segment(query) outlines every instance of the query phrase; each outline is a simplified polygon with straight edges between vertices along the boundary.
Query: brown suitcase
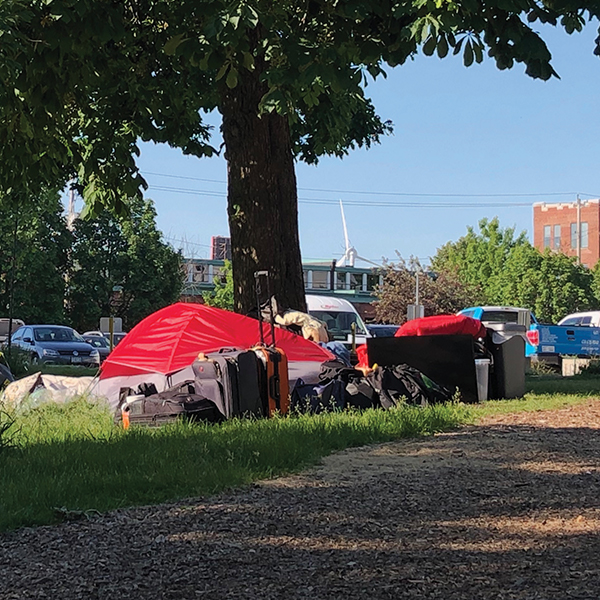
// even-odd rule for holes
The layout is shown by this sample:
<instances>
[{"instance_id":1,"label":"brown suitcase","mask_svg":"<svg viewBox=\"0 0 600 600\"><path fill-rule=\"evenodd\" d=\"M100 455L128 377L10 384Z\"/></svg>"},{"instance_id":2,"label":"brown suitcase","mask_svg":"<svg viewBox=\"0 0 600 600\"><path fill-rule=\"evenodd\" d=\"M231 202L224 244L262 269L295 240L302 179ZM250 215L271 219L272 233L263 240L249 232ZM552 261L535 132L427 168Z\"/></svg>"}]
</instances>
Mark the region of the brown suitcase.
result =
<instances>
[{"instance_id":1,"label":"brown suitcase","mask_svg":"<svg viewBox=\"0 0 600 600\"><path fill-rule=\"evenodd\" d=\"M266 394L267 402L267 410L268 416L272 416L277 412L283 415L289 413L290 395L287 356L283 350L279 348L260 345L253 348L263 363L265 368L264 372L265 376L265 380L262 385L263 390Z\"/></svg>"},{"instance_id":2,"label":"brown suitcase","mask_svg":"<svg viewBox=\"0 0 600 600\"><path fill-rule=\"evenodd\" d=\"M268 417L277 413L285 416L289 411L290 397L288 363L287 356L283 350L276 347L275 336L275 326L273 310L269 287L269 275L267 271L256 271L255 276L260 337L261 343L253 348L260 358L264 365L264 381L262 385L263 393L267 400L266 405ZM261 304L260 300L259 281L260 277L265 277L267 290L270 317L271 337L271 345L267 346L264 339Z\"/></svg>"}]
</instances>

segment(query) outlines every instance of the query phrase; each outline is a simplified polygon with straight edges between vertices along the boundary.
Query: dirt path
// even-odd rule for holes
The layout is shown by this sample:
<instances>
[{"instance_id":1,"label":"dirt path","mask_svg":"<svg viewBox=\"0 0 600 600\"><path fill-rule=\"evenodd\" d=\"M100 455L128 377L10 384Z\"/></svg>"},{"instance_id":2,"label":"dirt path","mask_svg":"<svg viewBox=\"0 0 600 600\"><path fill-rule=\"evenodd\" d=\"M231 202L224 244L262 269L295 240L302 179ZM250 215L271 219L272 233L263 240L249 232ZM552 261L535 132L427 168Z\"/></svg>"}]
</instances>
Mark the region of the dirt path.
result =
<instances>
[{"instance_id":1,"label":"dirt path","mask_svg":"<svg viewBox=\"0 0 600 600\"><path fill-rule=\"evenodd\" d=\"M207 501L120 511L86 521L14 532L0 536L0 599L103 599L290 598L423 599L597 599L600 592L600 402L590 403L559 411L511 415L490 419L483 425L439 436L347 451L327 458L321 466L300 475L270 481Z\"/></svg>"}]
</instances>

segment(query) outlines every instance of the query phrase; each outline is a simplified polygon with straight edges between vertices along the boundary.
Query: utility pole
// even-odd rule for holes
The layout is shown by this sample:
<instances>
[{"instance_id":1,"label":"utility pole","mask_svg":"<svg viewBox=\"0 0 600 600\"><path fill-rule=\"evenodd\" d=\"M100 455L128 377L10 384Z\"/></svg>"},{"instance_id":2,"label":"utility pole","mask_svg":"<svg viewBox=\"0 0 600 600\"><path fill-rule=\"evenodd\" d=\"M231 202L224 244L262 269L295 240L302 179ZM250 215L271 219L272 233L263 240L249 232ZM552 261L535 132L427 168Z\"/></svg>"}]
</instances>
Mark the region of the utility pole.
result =
<instances>
[{"instance_id":1,"label":"utility pole","mask_svg":"<svg viewBox=\"0 0 600 600\"><path fill-rule=\"evenodd\" d=\"M18 210L19 206L18 201L13 205L14 211L13 247L11 262L11 271L9 285L9 313L8 336L7 344L8 350L8 355L11 356L12 348L12 335L14 311L14 292L16 273L16 267L18 235L18 230L19 214Z\"/></svg>"},{"instance_id":2,"label":"utility pole","mask_svg":"<svg viewBox=\"0 0 600 600\"><path fill-rule=\"evenodd\" d=\"M576 246L577 250L577 261L578 265L581 265L581 202L579 194L577 196L577 227L576 225L577 233L577 242Z\"/></svg>"},{"instance_id":3,"label":"utility pole","mask_svg":"<svg viewBox=\"0 0 600 600\"><path fill-rule=\"evenodd\" d=\"M415 298L415 303L418 307L419 303L419 272L417 268L416 273L416 279Z\"/></svg>"}]
</instances>

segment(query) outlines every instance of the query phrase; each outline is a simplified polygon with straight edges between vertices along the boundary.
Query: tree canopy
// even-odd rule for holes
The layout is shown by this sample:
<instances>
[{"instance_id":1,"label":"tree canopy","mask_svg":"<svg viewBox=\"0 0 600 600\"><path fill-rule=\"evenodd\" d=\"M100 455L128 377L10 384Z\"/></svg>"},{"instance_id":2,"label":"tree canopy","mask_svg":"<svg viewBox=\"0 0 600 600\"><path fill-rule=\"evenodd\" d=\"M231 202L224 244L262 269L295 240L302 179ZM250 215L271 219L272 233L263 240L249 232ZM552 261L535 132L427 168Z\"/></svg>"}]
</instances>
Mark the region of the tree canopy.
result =
<instances>
[{"instance_id":1,"label":"tree canopy","mask_svg":"<svg viewBox=\"0 0 600 600\"><path fill-rule=\"evenodd\" d=\"M459 277L457 269L449 269L436 273L424 270L419 262L415 260L406 261L401 260L396 264L389 265L383 271L383 285L376 291L377 299L375 303L377 321L402 325L406 321L408 306L416 303L416 278L419 277L419 303L424 306L425 316L454 313L474 303L481 292L479 287L466 283Z\"/></svg>"},{"instance_id":2,"label":"tree canopy","mask_svg":"<svg viewBox=\"0 0 600 600\"><path fill-rule=\"evenodd\" d=\"M597 284L599 265L592 271L577 263L575 258L548 249L542 254L528 242L524 232L516 236L513 228L501 228L497 217L489 221L485 219L479 222L479 233L469 227L466 235L455 242L449 242L439 249L432 261L432 268L440 273L454 272L463 284L479 290L473 299L473 304L482 304L520 306L531 309L541 322L556 322L569 313L600 307L600 288Z\"/></svg>"},{"instance_id":3,"label":"tree canopy","mask_svg":"<svg viewBox=\"0 0 600 600\"><path fill-rule=\"evenodd\" d=\"M125 328L129 329L151 313L178 300L183 282L180 256L173 248L164 242L155 222L156 213L152 202L135 199L131 202L129 219L117 218L106 209L94 218L76 221L73 234L72 267L68 283L67 304L69 318L74 327L81 331L97 328L100 318L104 316L117 316L122 318Z\"/></svg>"},{"instance_id":4,"label":"tree canopy","mask_svg":"<svg viewBox=\"0 0 600 600\"><path fill-rule=\"evenodd\" d=\"M146 186L135 163L139 139L167 143L195 156L211 155L210 130L203 119L204 112L218 110L223 116L222 130L228 167L228 211L232 241L235 303L238 310L247 310L253 305L253 270L270 269L280 305L302 308L304 299L297 221L297 197L293 157L315 163L322 154L342 156L355 146L369 146L390 130L390 124L378 116L364 89L369 78L383 75L385 67L401 65L420 50L427 55L462 54L465 66L482 61L486 52L501 70L523 62L527 75L545 80L555 75L549 50L537 30L539 22L559 26L570 34L600 15L598 0L309 0L301 3L285 0L0 0L0 191L63 183L75 174L90 210L97 213L104 207L125 213L124 199L133 197Z\"/></svg>"},{"instance_id":5,"label":"tree canopy","mask_svg":"<svg viewBox=\"0 0 600 600\"><path fill-rule=\"evenodd\" d=\"M17 202L14 197L0 195L0 316L8 317L11 304L13 317L29 322L63 322L65 315L64 309L65 281L70 264L68 252L72 242L71 234L67 229L59 194L54 191L45 190L34 200Z\"/></svg>"}]
</instances>

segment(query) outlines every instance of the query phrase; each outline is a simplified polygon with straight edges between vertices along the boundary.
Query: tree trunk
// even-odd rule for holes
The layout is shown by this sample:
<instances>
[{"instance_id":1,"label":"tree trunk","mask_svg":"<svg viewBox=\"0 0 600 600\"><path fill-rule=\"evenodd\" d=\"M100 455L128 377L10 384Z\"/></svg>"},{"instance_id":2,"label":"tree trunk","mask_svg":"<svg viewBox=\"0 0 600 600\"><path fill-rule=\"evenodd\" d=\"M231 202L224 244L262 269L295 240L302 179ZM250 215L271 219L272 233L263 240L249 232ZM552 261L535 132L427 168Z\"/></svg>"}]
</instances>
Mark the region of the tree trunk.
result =
<instances>
[{"instance_id":1,"label":"tree trunk","mask_svg":"<svg viewBox=\"0 0 600 600\"><path fill-rule=\"evenodd\" d=\"M254 271L266 270L270 273L272 294L276 299L278 308L306 310L298 228L297 189L289 126L287 119L274 113L258 117L258 104L267 89L260 83L258 70L240 73L240 80L234 89L222 88L221 95L222 131L225 144L228 169L228 215L231 234L235 311L246 314L256 306Z\"/></svg>"}]
</instances>

